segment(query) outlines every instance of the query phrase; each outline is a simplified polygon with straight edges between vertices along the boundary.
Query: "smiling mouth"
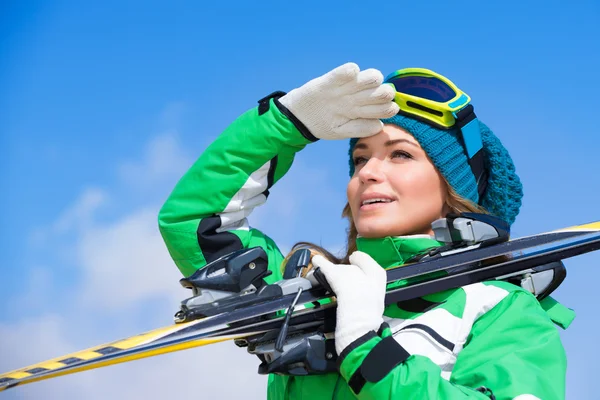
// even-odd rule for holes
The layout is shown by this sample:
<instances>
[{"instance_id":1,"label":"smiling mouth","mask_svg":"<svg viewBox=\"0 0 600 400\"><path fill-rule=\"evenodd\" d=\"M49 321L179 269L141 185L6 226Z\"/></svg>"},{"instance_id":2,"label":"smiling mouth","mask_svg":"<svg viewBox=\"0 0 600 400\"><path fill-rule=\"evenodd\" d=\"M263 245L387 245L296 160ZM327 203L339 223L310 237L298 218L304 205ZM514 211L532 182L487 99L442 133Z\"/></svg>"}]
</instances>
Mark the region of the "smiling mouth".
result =
<instances>
[{"instance_id":1,"label":"smiling mouth","mask_svg":"<svg viewBox=\"0 0 600 400\"><path fill-rule=\"evenodd\" d=\"M361 203L360 210L368 210L377 209L383 207L388 204L393 202L395 200L380 198L378 199L372 199L366 200Z\"/></svg>"}]
</instances>

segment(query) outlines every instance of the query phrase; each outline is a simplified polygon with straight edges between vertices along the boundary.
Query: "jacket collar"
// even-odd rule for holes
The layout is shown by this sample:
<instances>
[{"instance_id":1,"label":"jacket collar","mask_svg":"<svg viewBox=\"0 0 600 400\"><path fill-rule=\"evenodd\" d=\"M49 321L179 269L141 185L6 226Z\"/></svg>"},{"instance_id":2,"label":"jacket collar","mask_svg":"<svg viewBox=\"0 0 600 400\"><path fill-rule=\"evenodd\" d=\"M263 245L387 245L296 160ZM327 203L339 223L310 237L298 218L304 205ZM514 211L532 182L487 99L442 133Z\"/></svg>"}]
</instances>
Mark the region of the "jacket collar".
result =
<instances>
[{"instance_id":1,"label":"jacket collar","mask_svg":"<svg viewBox=\"0 0 600 400\"><path fill-rule=\"evenodd\" d=\"M427 235L414 235L410 236L404 236L377 238L369 238L359 237L356 239L357 249L368 254L385 269L401 265L411 258L429 248L442 246L440 245L444 244Z\"/></svg>"}]
</instances>

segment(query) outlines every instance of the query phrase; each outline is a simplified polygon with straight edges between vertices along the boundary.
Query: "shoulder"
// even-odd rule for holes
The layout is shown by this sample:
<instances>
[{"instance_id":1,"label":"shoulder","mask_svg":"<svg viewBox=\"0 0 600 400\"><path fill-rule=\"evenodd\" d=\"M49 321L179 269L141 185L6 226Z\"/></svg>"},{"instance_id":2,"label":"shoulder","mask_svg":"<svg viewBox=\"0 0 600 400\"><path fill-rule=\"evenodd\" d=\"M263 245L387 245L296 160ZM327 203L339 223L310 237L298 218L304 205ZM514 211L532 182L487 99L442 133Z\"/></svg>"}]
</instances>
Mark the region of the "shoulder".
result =
<instances>
[{"instance_id":1,"label":"shoulder","mask_svg":"<svg viewBox=\"0 0 600 400\"><path fill-rule=\"evenodd\" d=\"M526 297L533 303L538 303L537 299L530 293L522 288L513 284L507 282L494 280L476 283L432 295L425 296L426 299L439 302L443 299L443 307L459 318L475 320L495 307L500 303L518 297Z\"/></svg>"},{"instance_id":2,"label":"shoulder","mask_svg":"<svg viewBox=\"0 0 600 400\"><path fill-rule=\"evenodd\" d=\"M526 314L536 314L544 318L548 318L535 296L522 288L504 281L486 281L464 286L454 291L448 296L445 307L454 308L456 316L460 318L461 333L458 335L465 339L471 331L474 325L484 320L495 320L501 315L517 319Z\"/></svg>"},{"instance_id":3,"label":"shoulder","mask_svg":"<svg viewBox=\"0 0 600 400\"><path fill-rule=\"evenodd\" d=\"M477 283L461 287L461 290L456 292L453 296L461 296L464 306L462 318L468 320L473 323L484 315L496 308L500 305L504 308L510 307L514 304L512 308L517 307L521 308L525 305L530 306L537 307L542 310L537 299L531 293L520 287L507 282L494 280Z\"/></svg>"}]
</instances>

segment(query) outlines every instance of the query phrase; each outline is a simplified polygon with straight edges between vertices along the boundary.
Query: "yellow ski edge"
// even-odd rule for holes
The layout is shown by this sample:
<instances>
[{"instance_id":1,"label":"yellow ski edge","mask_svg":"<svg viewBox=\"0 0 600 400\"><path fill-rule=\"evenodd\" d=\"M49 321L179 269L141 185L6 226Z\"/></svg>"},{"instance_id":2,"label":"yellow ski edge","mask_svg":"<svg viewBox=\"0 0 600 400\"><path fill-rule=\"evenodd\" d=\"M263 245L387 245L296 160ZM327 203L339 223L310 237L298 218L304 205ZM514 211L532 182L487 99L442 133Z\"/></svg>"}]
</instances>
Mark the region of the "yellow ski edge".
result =
<instances>
[{"instance_id":1,"label":"yellow ski edge","mask_svg":"<svg viewBox=\"0 0 600 400\"><path fill-rule=\"evenodd\" d=\"M89 363L66 369L60 370L40 372L24 376L22 370L20 370L0 376L0 379L13 377L14 381L4 383L0 383L0 392L16 386L21 386L25 384L79 372L117 364L164 354L201 346L212 344L237 338L245 335L233 336L214 338L199 339L187 342L172 344L172 345L128 355L98 362L93 362L93 358ZM59 368L65 367L65 365L61 365Z\"/></svg>"},{"instance_id":2,"label":"yellow ski edge","mask_svg":"<svg viewBox=\"0 0 600 400\"><path fill-rule=\"evenodd\" d=\"M600 231L600 221L596 221L598 222L593 222L581 225L574 226L553 231L551 232L556 232L577 231L586 231L593 232Z\"/></svg>"},{"instance_id":3,"label":"yellow ski edge","mask_svg":"<svg viewBox=\"0 0 600 400\"><path fill-rule=\"evenodd\" d=\"M147 351L142 350L138 353L132 354L122 357L116 357L106 361L95 362L95 360L109 354L131 349L158 341L162 338L205 320L205 318L193 321L160 328L120 340L97 346L41 362L0 375L0 392L11 387L63 375L152 356L210 344L231 339L238 336L199 339L184 343L179 343ZM69 368L68 366L79 363L83 364Z\"/></svg>"}]
</instances>

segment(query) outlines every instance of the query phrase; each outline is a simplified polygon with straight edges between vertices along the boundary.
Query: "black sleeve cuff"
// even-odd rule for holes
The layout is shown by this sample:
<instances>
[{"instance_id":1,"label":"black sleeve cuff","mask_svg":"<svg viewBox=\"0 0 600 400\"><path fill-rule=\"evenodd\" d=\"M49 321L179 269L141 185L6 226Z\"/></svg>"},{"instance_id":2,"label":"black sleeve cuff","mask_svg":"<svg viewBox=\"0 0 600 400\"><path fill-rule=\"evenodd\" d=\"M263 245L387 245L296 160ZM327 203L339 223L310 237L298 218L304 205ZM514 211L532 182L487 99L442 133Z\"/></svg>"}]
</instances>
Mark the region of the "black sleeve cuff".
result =
<instances>
[{"instance_id":1,"label":"black sleeve cuff","mask_svg":"<svg viewBox=\"0 0 600 400\"><path fill-rule=\"evenodd\" d=\"M404 362L410 355L392 336L388 336L375 346L367 356L360 367L363 377L369 382L377 382L384 378L388 373L398 365Z\"/></svg>"},{"instance_id":2,"label":"black sleeve cuff","mask_svg":"<svg viewBox=\"0 0 600 400\"><path fill-rule=\"evenodd\" d=\"M388 336L380 341L369 353L365 358L360 366L351 377L348 382L349 385L355 394L359 394L366 382L377 383L386 376L398 365L404 362L410 355L392 336Z\"/></svg>"},{"instance_id":3,"label":"black sleeve cuff","mask_svg":"<svg viewBox=\"0 0 600 400\"><path fill-rule=\"evenodd\" d=\"M274 103L282 114L286 116L306 139L312 142L319 140L318 138L313 135L305 125L282 104L280 103L278 99L286 94L285 92L281 91L276 91L263 98L258 101L259 105L258 109L259 115L261 115L268 111L270 107L270 99L273 99Z\"/></svg>"},{"instance_id":4,"label":"black sleeve cuff","mask_svg":"<svg viewBox=\"0 0 600 400\"><path fill-rule=\"evenodd\" d=\"M378 336L374 331L370 331L357 339L345 348L339 356L338 354L337 365L337 369L339 370L342 363L346 356L355 349L365 343L369 340Z\"/></svg>"}]
</instances>

